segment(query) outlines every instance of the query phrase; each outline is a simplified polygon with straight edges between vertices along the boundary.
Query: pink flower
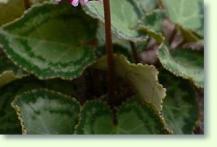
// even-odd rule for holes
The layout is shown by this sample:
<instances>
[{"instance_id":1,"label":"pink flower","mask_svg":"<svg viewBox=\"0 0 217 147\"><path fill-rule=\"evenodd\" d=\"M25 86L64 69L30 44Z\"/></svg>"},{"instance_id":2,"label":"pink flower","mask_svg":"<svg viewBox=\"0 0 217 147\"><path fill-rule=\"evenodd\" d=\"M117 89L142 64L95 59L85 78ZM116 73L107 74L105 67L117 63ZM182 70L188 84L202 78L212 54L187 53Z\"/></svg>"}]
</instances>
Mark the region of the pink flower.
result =
<instances>
[{"instance_id":1,"label":"pink flower","mask_svg":"<svg viewBox=\"0 0 217 147\"><path fill-rule=\"evenodd\" d=\"M79 5L79 3L82 5L86 5L84 4L88 3L89 0L68 0L71 4L72 5L75 7ZM63 1L61 0L55 0L58 2Z\"/></svg>"}]
</instances>

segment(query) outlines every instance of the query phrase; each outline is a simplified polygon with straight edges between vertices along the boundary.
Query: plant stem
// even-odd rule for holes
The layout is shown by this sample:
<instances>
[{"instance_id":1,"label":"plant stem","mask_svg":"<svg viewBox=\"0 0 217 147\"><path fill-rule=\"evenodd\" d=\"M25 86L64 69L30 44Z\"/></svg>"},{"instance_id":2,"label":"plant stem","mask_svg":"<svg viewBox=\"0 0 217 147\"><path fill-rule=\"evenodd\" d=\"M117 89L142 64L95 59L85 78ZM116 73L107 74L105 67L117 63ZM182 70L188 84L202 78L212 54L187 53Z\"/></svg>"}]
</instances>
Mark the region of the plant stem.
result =
<instances>
[{"instance_id":1,"label":"plant stem","mask_svg":"<svg viewBox=\"0 0 217 147\"><path fill-rule=\"evenodd\" d=\"M172 31L168 41L170 46L171 44L172 46L173 41L174 41L177 34L177 30L175 25L174 28Z\"/></svg>"},{"instance_id":2,"label":"plant stem","mask_svg":"<svg viewBox=\"0 0 217 147\"><path fill-rule=\"evenodd\" d=\"M26 9L30 8L30 1L28 0L24 0L24 4L25 8Z\"/></svg>"},{"instance_id":3,"label":"plant stem","mask_svg":"<svg viewBox=\"0 0 217 147\"><path fill-rule=\"evenodd\" d=\"M114 95L114 87L113 89L114 83L114 59L113 54L112 39L111 22L110 4L110 0L103 0L104 9L105 23L105 32L106 48L107 56L108 72L108 95L112 103Z\"/></svg>"},{"instance_id":4,"label":"plant stem","mask_svg":"<svg viewBox=\"0 0 217 147\"><path fill-rule=\"evenodd\" d=\"M136 47L134 42L130 41L130 44L133 55L133 57L136 63L139 63L140 59L139 58L138 51L137 53Z\"/></svg>"}]
</instances>

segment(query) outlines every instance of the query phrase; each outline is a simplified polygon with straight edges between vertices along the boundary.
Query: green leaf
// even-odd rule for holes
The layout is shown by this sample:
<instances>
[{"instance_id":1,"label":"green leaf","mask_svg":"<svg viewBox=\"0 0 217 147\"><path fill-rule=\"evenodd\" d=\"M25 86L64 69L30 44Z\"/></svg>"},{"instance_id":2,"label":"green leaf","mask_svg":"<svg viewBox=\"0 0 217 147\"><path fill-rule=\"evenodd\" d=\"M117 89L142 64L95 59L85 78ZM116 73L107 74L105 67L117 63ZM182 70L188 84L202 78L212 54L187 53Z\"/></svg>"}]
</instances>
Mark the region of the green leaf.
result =
<instances>
[{"instance_id":1,"label":"green leaf","mask_svg":"<svg viewBox=\"0 0 217 147\"><path fill-rule=\"evenodd\" d=\"M105 27L103 23L98 23L97 36L98 45L100 46L104 46L105 44ZM121 39L116 36L117 35L113 33L112 36L112 43L115 44L122 46L126 49L124 50L129 50L131 49L129 41Z\"/></svg>"},{"instance_id":2,"label":"green leaf","mask_svg":"<svg viewBox=\"0 0 217 147\"><path fill-rule=\"evenodd\" d=\"M79 96L81 95L76 95L77 91L75 86L79 87L81 85L73 85L75 84L69 81L65 81L57 79L52 80L40 81L36 79L31 77L27 77L13 82L0 88L0 125L1 123L0 130L0 134L16 134L21 133L21 126L16 114L15 110L10 106L11 102L16 96L21 94L27 91L30 91L36 89L40 89L45 88L54 91L58 91L65 94L72 96Z\"/></svg>"},{"instance_id":3,"label":"green leaf","mask_svg":"<svg viewBox=\"0 0 217 147\"><path fill-rule=\"evenodd\" d=\"M161 116L150 107L147 105L143 106L134 101L130 101L122 105L117 112L115 116L117 117L117 124L113 123L112 113L110 109L107 105L102 102L94 100L95 101L90 101L85 104L84 105L82 109L80 117L80 121L77 127L76 132L78 134L161 134L168 133L168 131Z\"/></svg>"},{"instance_id":4,"label":"green leaf","mask_svg":"<svg viewBox=\"0 0 217 147\"><path fill-rule=\"evenodd\" d=\"M4 24L12 21L20 17L21 17L25 10L25 7L24 0L0 0L0 26ZM49 1L47 0L29 0L29 1L31 5L46 1Z\"/></svg>"},{"instance_id":5,"label":"green leaf","mask_svg":"<svg viewBox=\"0 0 217 147\"><path fill-rule=\"evenodd\" d=\"M176 49L172 51L169 50L166 46L162 46L159 51L158 53L158 57L160 61L164 68L171 72L175 75L191 81L198 87L203 88L204 86L204 58L202 53L190 50L191 49Z\"/></svg>"},{"instance_id":6,"label":"green leaf","mask_svg":"<svg viewBox=\"0 0 217 147\"><path fill-rule=\"evenodd\" d=\"M167 132L167 130L164 125L164 122L161 116L157 113L150 107L147 105L142 106L136 102L130 101L121 106L117 113L117 118L118 124L116 130L117 128L117 134L163 134Z\"/></svg>"},{"instance_id":7,"label":"green leaf","mask_svg":"<svg viewBox=\"0 0 217 147\"><path fill-rule=\"evenodd\" d=\"M139 21L142 15L143 11L139 9L136 5L135 1L131 0L110 0L111 4L112 25L112 29L114 34L118 36L119 38L128 40L137 41L144 40L144 37L141 37L138 32L136 28ZM104 18L103 3L102 1L90 1L84 8L85 12L89 15L100 20L102 22L104 22Z\"/></svg>"},{"instance_id":8,"label":"green leaf","mask_svg":"<svg viewBox=\"0 0 217 147\"><path fill-rule=\"evenodd\" d=\"M74 99L65 95L51 91L40 89L42 90L35 90L27 92L24 93L16 97L12 104L13 107L16 111L18 115L21 122L22 128L24 134L73 134L74 132L75 125L77 124L79 111L80 111L80 104Z\"/></svg>"},{"instance_id":9,"label":"green leaf","mask_svg":"<svg viewBox=\"0 0 217 147\"><path fill-rule=\"evenodd\" d=\"M21 126L16 114L15 110L11 107L11 103L17 94L19 94L27 90L29 90L35 88L40 88L42 85L42 83L34 81L33 79L25 78L23 78L23 79L12 82L11 83L0 88L0 129L0 134L21 134Z\"/></svg>"},{"instance_id":10,"label":"green leaf","mask_svg":"<svg viewBox=\"0 0 217 147\"><path fill-rule=\"evenodd\" d=\"M115 69L115 73L123 79L130 83L134 89L136 93L142 102L144 103L144 102L152 104L157 111L159 112L162 110L162 106L163 100L166 95L166 91L163 87L158 81L158 73L157 69L153 66L151 65L147 65L130 63L124 56L120 55L114 55L115 65L114 64ZM105 56L100 59L97 62L94 66L99 69L107 70L106 58Z\"/></svg>"},{"instance_id":11,"label":"green leaf","mask_svg":"<svg viewBox=\"0 0 217 147\"><path fill-rule=\"evenodd\" d=\"M76 134L112 134L114 133L114 129L112 120L112 113L109 107L105 104L99 101L88 101L90 102L86 102L82 108L82 110L80 116L80 120L78 125L76 129Z\"/></svg>"},{"instance_id":12,"label":"green leaf","mask_svg":"<svg viewBox=\"0 0 217 147\"><path fill-rule=\"evenodd\" d=\"M0 55L0 87L1 87L15 80L20 79L26 76L28 75L22 70L16 66L7 58L3 55Z\"/></svg>"},{"instance_id":13,"label":"green leaf","mask_svg":"<svg viewBox=\"0 0 217 147\"><path fill-rule=\"evenodd\" d=\"M134 0L134 1L141 10L144 10L144 12L148 12L156 8L157 6L157 0Z\"/></svg>"},{"instance_id":14,"label":"green leaf","mask_svg":"<svg viewBox=\"0 0 217 147\"><path fill-rule=\"evenodd\" d=\"M203 36L203 27L204 27L203 23L204 19L203 4L203 0L162 0L163 3L166 8L168 14L170 19L175 23L182 26L183 28L188 29L194 31Z\"/></svg>"},{"instance_id":15,"label":"green leaf","mask_svg":"<svg viewBox=\"0 0 217 147\"><path fill-rule=\"evenodd\" d=\"M187 29L185 29L182 27L177 25L178 29L178 31L179 29L182 35L183 39L183 40L185 43L189 43L201 41L201 38L192 31Z\"/></svg>"},{"instance_id":16,"label":"green leaf","mask_svg":"<svg viewBox=\"0 0 217 147\"><path fill-rule=\"evenodd\" d=\"M7 1L3 0L3 3L0 3L0 26L13 20L19 17L23 14L24 10L25 10L23 0L9 0Z\"/></svg>"},{"instance_id":17,"label":"green leaf","mask_svg":"<svg viewBox=\"0 0 217 147\"><path fill-rule=\"evenodd\" d=\"M69 5L65 4L60 4L60 5L45 3L33 7L20 19L4 27L0 32L0 42L3 46L4 50L9 57L11 59L17 64L27 71L37 76L38 78L43 79L55 78L58 77L64 79L73 79L81 75L85 68L95 61L94 48L89 42L95 40L96 26L96 21L88 17L78 8L74 8Z\"/></svg>"},{"instance_id":18,"label":"green leaf","mask_svg":"<svg viewBox=\"0 0 217 147\"><path fill-rule=\"evenodd\" d=\"M53 80L51 81L40 81L27 77L29 78L24 78L11 83L1 88L0 89L0 134L21 134L21 127L20 122L17 117L16 112L11 106L11 103L14 98L18 95L22 94L24 92L35 89L42 88L48 88L54 90L56 90L70 94L67 90L69 86L66 82L62 81ZM60 89L61 86L65 88L64 90ZM59 88L58 86L59 84Z\"/></svg>"},{"instance_id":19,"label":"green leaf","mask_svg":"<svg viewBox=\"0 0 217 147\"><path fill-rule=\"evenodd\" d=\"M167 72L163 71L164 72L160 72L160 79L167 89L167 96L165 99L163 109L163 115L168 126L173 132L175 134L192 134L198 118L198 107L197 105L195 92L193 88L189 84L189 83L176 77L172 75Z\"/></svg>"},{"instance_id":20,"label":"green leaf","mask_svg":"<svg viewBox=\"0 0 217 147\"><path fill-rule=\"evenodd\" d=\"M148 13L146 13L143 19L144 19L143 21L145 26L151 29L156 31L157 32L161 32L162 30L162 23L165 18L165 12L163 10L157 9L155 10L154 10Z\"/></svg>"},{"instance_id":21,"label":"green leaf","mask_svg":"<svg viewBox=\"0 0 217 147\"><path fill-rule=\"evenodd\" d=\"M155 10L154 10L148 13L146 13L144 17L139 26L139 30L141 33L145 33L145 34L150 36L154 38L156 41L160 43L164 41L164 37L161 32L162 32L162 22L164 21L165 17L165 12L161 10L157 9Z\"/></svg>"}]
</instances>

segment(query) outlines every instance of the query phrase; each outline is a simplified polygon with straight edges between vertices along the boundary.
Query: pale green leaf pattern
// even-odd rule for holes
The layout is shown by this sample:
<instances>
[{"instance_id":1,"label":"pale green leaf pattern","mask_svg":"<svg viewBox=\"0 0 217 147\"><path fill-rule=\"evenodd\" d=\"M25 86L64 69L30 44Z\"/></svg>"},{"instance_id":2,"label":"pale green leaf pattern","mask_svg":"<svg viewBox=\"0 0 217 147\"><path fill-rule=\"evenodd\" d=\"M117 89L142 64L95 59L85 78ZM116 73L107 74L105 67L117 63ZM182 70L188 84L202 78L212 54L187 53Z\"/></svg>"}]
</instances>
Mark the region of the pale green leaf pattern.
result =
<instances>
[{"instance_id":1,"label":"pale green leaf pattern","mask_svg":"<svg viewBox=\"0 0 217 147\"><path fill-rule=\"evenodd\" d=\"M135 1L131 0L110 0L111 4L112 25L113 33L116 34L119 38L129 40L136 41L140 41L144 39L144 37L141 37L138 32L136 28L137 25L139 20L140 20L142 11L139 9L137 9ZM85 12L91 16L100 20L103 22L104 22L104 18L103 3L102 1L90 1L88 5L84 7Z\"/></svg>"},{"instance_id":2,"label":"pale green leaf pattern","mask_svg":"<svg viewBox=\"0 0 217 147\"><path fill-rule=\"evenodd\" d=\"M34 90L26 92L23 93L16 97L12 104L13 107L16 111L21 122L23 134L73 134L74 132L75 125L77 124L79 111L80 111L80 104L73 98L64 95L60 93L58 93L51 91L42 89L40 90Z\"/></svg>"},{"instance_id":3,"label":"pale green leaf pattern","mask_svg":"<svg viewBox=\"0 0 217 147\"><path fill-rule=\"evenodd\" d=\"M117 128L117 134L162 134L166 132L166 130L164 126L164 122L161 116L158 115L152 108L147 105L142 106L136 102L130 101L125 103L120 107L120 108L117 113L117 118L118 124L116 130Z\"/></svg>"},{"instance_id":4,"label":"pale green leaf pattern","mask_svg":"<svg viewBox=\"0 0 217 147\"><path fill-rule=\"evenodd\" d=\"M165 15L164 11L159 9L155 9L157 10L154 10L148 13L146 13L143 19L140 23L142 23L139 26L139 30L141 33L145 33L145 35L148 35L155 39L158 43L162 43L164 41L164 37L162 33L162 23L164 20L166 16Z\"/></svg>"},{"instance_id":5,"label":"pale green leaf pattern","mask_svg":"<svg viewBox=\"0 0 217 147\"><path fill-rule=\"evenodd\" d=\"M80 116L80 120L76 130L76 134L110 134L114 133L114 126L112 120L112 113L110 109L106 104L99 101L88 101L90 102L86 102L82 108L81 114Z\"/></svg>"},{"instance_id":6,"label":"pale green leaf pattern","mask_svg":"<svg viewBox=\"0 0 217 147\"><path fill-rule=\"evenodd\" d=\"M66 4L58 5L46 3L35 6L28 11L22 18L4 27L0 32L0 42L3 46L4 51L12 61L27 71L35 75L41 79L47 79L54 78L58 77L64 79L73 79L81 75L85 68L95 61L94 48L89 42L95 40L96 26L96 22L84 14L81 9L77 9L73 8L69 5Z\"/></svg>"},{"instance_id":7,"label":"pale green leaf pattern","mask_svg":"<svg viewBox=\"0 0 217 147\"><path fill-rule=\"evenodd\" d=\"M134 1L141 10L144 10L144 12L149 12L156 8L157 4L157 0L134 0Z\"/></svg>"},{"instance_id":8,"label":"pale green leaf pattern","mask_svg":"<svg viewBox=\"0 0 217 147\"><path fill-rule=\"evenodd\" d=\"M102 102L98 101L90 101L85 104L84 105L81 112L80 121L77 127L76 132L78 134L134 134L161 134L168 133L168 131L165 125L163 118L156 112L150 107L147 105L141 105L135 101L129 101L123 104L118 108L117 113L116 112L113 116L110 109L107 105ZM113 117L116 117L117 121L115 124L113 121Z\"/></svg>"},{"instance_id":9,"label":"pale green leaf pattern","mask_svg":"<svg viewBox=\"0 0 217 147\"><path fill-rule=\"evenodd\" d=\"M196 100L196 96L195 92L193 88L189 83L189 82L176 77L168 73L168 72L163 71L161 72L160 73L160 79L165 86L166 84L167 91L167 95L164 102L163 113L167 126L172 130L174 134L192 134L195 126L198 119L198 105Z\"/></svg>"},{"instance_id":10,"label":"pale green leaf pattern","mask_svg":"<svg viewBox=\"0 0 217 147\"><path fill-rule=\"evenodd\" d=\"M202 53L190 50L191 49L178 49L171 51L166 46L162 46L159 51L158 54L158 56L163 67L177 76L187 79L191 81L198 87L203 88L204 86L204 58Z\"/></svg>"},{"instance_id":11,"label":"pale green leaf pattern","mask_svg":"<svg viewBox=\"0 0 217 147\"><path fill-rule=\"evenodd\" d=\"M203 26L204 28L203 22L204 18L203 6L203 0L162 0L165 6L169 16L172 21L177 24L180 25L186 29L190 29L190 30L198 32L199 34L203 36Z\"/></svg>"}]
</instances>

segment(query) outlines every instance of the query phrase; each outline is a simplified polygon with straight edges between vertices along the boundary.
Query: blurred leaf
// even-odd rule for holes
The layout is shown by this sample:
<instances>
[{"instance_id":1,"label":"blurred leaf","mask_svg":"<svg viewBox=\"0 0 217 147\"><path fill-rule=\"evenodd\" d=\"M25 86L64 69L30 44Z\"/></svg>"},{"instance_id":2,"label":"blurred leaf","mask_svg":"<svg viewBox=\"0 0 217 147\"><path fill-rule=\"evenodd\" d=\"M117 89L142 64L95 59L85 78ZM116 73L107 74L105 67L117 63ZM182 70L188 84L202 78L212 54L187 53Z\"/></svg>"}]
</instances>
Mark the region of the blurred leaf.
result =
<instances>
[{"instance_id":1,"label":"blurred leaf","mask_svg":"<svg viewBox=\"0 0 217 147\"><path fill-rule=\"evenodd\" d=\"M94 47L89 42L95 39L96 25L96 21L86 16L81 10L77 8L73 8L69 5L63 4L62 5L50 4L44 4L38 5L30 9L25 15L25 16L13 23L3 27L3 28L0 32L0 41L3 45L4 50L10 58L17 64L27 71L32 73L41 79L46 79L58 77L65 79L72 79L77 77L81 75L85 68L89 65L95 60L94 51Z\"/></svg>"},{"instance_id":2,"label":"blurred leaf","mask_svg":"<svg viewBox=\"0 0 217 147\"><path fill-rule=\"evenodd\" d=\"M203 88L204 86L204 58L202 53L195 51L190 50L192 49L178 49L169 51L169 50L166 46L162 46L159 51L158 54L159 59L164 68L171 72L175 75L191 81L198 87Z\"/></svg>"},{"instance_id":3,"label":"blurred leaf","mask_svg":"<svg viewBox=\"0 0 217 147\"><path fill-rule=\"evenodd\" d=\"M24 11L25 11L25 7L24 0L0 0L0 26L6 23L10 22L23 15ZM42 2L47 1L49 0L29 0L31 5Z\"/></svg>"},{"instance_id":4,"label":"blurred leaf","mask_svg":"<svg viewBox=\"0 0 217 147\"><path fill-rule=\"evenodd\" d=\"M203 20L204 22L203 5L203 0L162 0L163 3L166 8L166 9L171 20L175 23L182 26L185 29L189 30L194 31L203 36L203 31L204 25Z\"/></svg>"},{"instance_id":5,"label":"blurred leaf","mask_svg":"<svg viewBox=\"0 0 217 147\"><path fill-rule=\"evenodd\" d=\"M0 26L17 18L21 16L23 13L25 9L24 7L24 3L23 0L9 0L7 1L3 0L3 1L1 0L0 3ZM4 3L1 3L2 2Z\"/></svg>"},{"instance_id":6,"label":"blurred leaf","mask_svg":"<svg viewBox=\"0 0 217 147\"><path fill-rule=\"evenodd\" d=\"M159 9L157 9L148 13L146 13L145 17L144 15L144 19L143 21L145 26L156 31L157 32L161 32L162 30L162 23L165 18L165 12Z\"/></svg>"},{"instance_id":7,"label":"blurred leaf","mask_svg":"<svg viewBox=\"0 0 217 147\"><path fill-rule=\"evenodd\" d=\"M157 6L157 0L134 0L134 1L141 10L144 10L144 12L148 12L156 8Z\"/></svg>"},{"instance_id":8,"label":"blurred leaf","mask_svg":"<svg viewBox=\"0 0 217 147\"><path fill-rule=\"evenodd\" d=\"M184 40L182 40L186 43L189 43L201 41L201 38L194 33L193 31L186 29L182 28L182 27L177 25L178 29L179 29Z\"/></svg>"},{"instance_id":9,"label":"blurred leaf","mask_svg":"<svg viewBox=\"0 0 217 147\"><path fill-rule=\"evenodd\" d=\"M0 3L8 3L8 0L0 0Z\"/></svg>"},{"instance_id":10,"label":"blurred leaf","mask_svg":"<svg viewBox=\"0 0 217 147\"><path fill-rule=\"evenodd\" d=\"M164 11L158 9L156 10L155 10L145 14L145 15L139 26L139 28L140 32L145 33L145 34L150 36L154 38L158 43L160 43L164 41L164 37L161 32L162 32L162 22L163 22L165 18L165 14Z\"/></svg>"}]
</instances>

